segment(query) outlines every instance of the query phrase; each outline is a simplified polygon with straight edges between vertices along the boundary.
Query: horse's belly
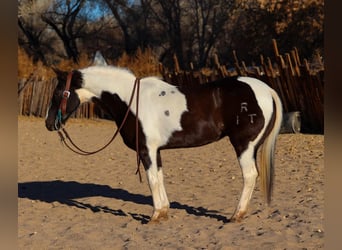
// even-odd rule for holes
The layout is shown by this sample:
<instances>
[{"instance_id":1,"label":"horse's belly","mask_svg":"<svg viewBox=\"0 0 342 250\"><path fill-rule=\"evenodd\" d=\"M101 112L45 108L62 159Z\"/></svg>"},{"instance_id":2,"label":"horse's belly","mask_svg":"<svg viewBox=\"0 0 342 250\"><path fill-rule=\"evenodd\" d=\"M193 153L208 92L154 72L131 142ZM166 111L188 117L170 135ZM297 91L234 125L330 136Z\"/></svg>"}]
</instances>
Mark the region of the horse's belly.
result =
<instances>
[{"instance_id":1,"label":"horse's belly","mask_svg":"<svg viewBox=\"0 0 342 250\"><path fill-rule=\"evenodd\" d=\"M215 125L207 123L200 123L191 127L186 127L179 131L175 131L170 137L166 144L161 148L173 148L192 147L201 146L218 140L222 138L223 136L222 130L220 126Z\"/></svg>"}]
</instances>

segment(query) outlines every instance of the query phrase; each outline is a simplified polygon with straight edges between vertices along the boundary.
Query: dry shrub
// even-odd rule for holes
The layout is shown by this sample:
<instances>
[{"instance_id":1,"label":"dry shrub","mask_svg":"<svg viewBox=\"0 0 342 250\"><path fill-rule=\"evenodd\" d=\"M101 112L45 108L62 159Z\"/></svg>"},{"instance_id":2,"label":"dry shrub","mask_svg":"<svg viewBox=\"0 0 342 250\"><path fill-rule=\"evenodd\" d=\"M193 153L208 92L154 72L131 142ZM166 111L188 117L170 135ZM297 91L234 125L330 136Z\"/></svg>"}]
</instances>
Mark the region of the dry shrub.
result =
<instances>
[{"instance_id":1,"label":"dry shrub","mask_svg":"<svg viewBox=\"0 0 342 250\"><path fill-rule=\"evenodd\" d=\"M148 48L144 50L142 50L139 48L134 56L130 56L125 53L123 53L121 57L117 60L116 59L115 65L119 67L123 67L131 70L137 77L156 76L161 76L159 69L159 64L160 64L157 59L152 50L152 49Z\"/></svg>"},{"instance_id":2,"label":"dry shrub","mask_svg":"<svg viewBox=\"0 0 342 250\"><path fill-rule=\"evenodd\" d=\"M50 79L56 76L52 68L52 67L60 69L60 70L69 71L90 66L92 62L92 58L90 58L85 54L81 54L79 58L79 62L77 64L71 60L63 60L57 64L50 67L44 66L43 63L39 62L35 64L33 63L32 58L29 57L24 50L18 47L18 79L24 79L29 77L33 74L41 79ZM121 54L123 55L113 63L108 63L117 66L126 68L132 71L137 77L152 76L160 76L159 67L159 63L151 49L145 49L144 51L139 48L134 56L130 56L125 53Z\"/></svg>"},{"instance_id":3,"label":"dry shrub","mask_svg":"<svg viewBox=\"0 0 342 250\"><path fill-rule=\"evenodd\" d=\"M46 66L41 62L33 63L33 61L22 48L18 47L18 79L26 79L33 75L39 79L50 79L55 77L55 74L53 70L53 67L61 70L68 71L89 66L91 62L86 54L81 54L79 58L79 63L76 63L71 60L62 60L61 62L50 67Z\"/></svg>"},{"instance_id":4,"label":"dry shrub","mask_svg":"<svg viewBox=\"0 0 342 250\"><path fill-rule=\"evenodd\" d=\"M41 79L47 78L51 78L53 72L45 66L44 66L42 62L33 63L32 57L31 59L24 50L18 46L18 79L27 79L31 76L32 77L33 76L37 77Z\"/></svg>"},{"instance_id":5,"label":"dry shrub","mask_svg":"<svg viewBox=\"0 0 342 250\"><path fill-rule=\"evenodd\" d=\"M83 68L89 66L91 63L91 61L87 55L83 53L81 53L79 57L79 59L78 63L76 63L71 60L63 60L58 64L53 66L56 68L66 71L71 71L75 69Z\"/></svg>"},{"instance_id":6,"label":"dry shrub","mask_svg":"<svg viewBox=\"0 0 342 250\"><path fill-rule=\"evenodd\" d=\"M24 78L28 78L31 73L35 70L30 57L25 53L23 49L18 46L18 78L20 79Z\"/></svg>"}]
</instances>

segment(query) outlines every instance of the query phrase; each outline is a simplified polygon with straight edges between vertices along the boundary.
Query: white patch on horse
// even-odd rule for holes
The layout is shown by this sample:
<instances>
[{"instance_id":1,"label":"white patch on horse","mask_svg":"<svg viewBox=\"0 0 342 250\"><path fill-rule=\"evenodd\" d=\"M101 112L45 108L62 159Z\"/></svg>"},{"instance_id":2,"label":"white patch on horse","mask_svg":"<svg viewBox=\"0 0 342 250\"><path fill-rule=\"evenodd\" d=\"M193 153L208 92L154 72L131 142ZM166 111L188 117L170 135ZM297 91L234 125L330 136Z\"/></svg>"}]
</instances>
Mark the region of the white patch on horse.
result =
<instances>
[{"instance_id":1,"label":"white patch on horse","mask_svg":"<svg viewBox=\"0 0 342 250\"><path fill-rule=\"evenodd\" d=\"M90 66L90 67L79 70L81 71L83 78L83 84L82 88L87 90L95 96L99 97L103 91L107 91L113 93L117 93L124 102L128 103L133 87L135 81L135 77L130 71L126 69L109 66Z\"/></svg>"},{"instance_id":2,"label":"white patch on horse","mask_svg":"<svg viewBox=\"0 0 342 250\"><path fill-rule=\"evenodd\" d=\"M188 110L185 96L179 91L177 87L164 82L157 78L153 77L149 77L141 79L141 91L139 113L139 117L141 121L143 129L147 138L147 145L154 144L158 147L165 145L173 132L182 130L181 124L180 122L182 114Z\"/></svg>"},{"instance_id":3,"label":"white patch on horse","mask_svg":"<svg viewBox=\"0 0 342 250\"><path fill-rule=\"evenodd\" d=\"M155 77L147 77L140 80L139 107L139 119L146 137L146 142L148 147L153 146L157 148L166 144L173 132L182 130L180 121L183 113L188 110L185 96L179 91L177 87L169 84ZM80 70L83 75L83 88L76 91L80 99L85 100L95 96L99 97L103 91L107 91L111 93L116 93L127 105L130 99L136 77L128 70L109 66L93 66ZM136 105L136 98L134 98L132 103L131 110L135 115Z\"/></svg>"},{"instance_id":4,"label":"white patch on horse","mask_svg":"<svg viewBox=\"0 0 342 250\"><path fill-rule=\"evenodd\" d=\"M91 100L91 98L95 96L95 94L86 89L82 88L78 89L75 90L75 91L78 96L80 100L81 104L87 102Z\"/></svg>"}]
</instances>

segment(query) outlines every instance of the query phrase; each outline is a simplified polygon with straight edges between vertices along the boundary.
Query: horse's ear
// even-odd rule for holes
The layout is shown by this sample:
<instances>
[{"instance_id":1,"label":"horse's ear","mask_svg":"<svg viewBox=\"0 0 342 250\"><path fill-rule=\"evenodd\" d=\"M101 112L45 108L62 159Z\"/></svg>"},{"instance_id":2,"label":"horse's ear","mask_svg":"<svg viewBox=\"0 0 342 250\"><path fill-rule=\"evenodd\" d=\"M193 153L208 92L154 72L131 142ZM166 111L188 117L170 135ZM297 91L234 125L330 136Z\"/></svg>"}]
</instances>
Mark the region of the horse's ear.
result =
<instances>
[{"instance_id":1,"label":"horse's ear","mask_svg":"<svg viewBox=\"0 0 342 250\"><path fill-rule=\"evenodd\" d=\"M92 64L92 65L96 66L94 65L99 66L106 66L108 65L106 61L100 51L96 51Z\"/></svg>"},{"instance_id":2,"label":"horse's ear","mask_svg":"<svg viewBox=\"0 0 342 250\"><path fill-rule=\"evenodd\" d=\"M52 67L52 69L55 73L58 79L62 80L66 80L67 76L68 73L65 71L59 69L55 67Z\"/></svg>"},{"instance_id":3,"label":"horse's ear","mask_svg":"<svg viewBox=\"0 0 342 250\"><path fill-rule=\"evenodd\" d=\"M57 69L59 68L53 67L51 67L54 72L55 72L56 76L58 76L62 74L63 72L64 71Z\"/></svg>"}]
</instances>

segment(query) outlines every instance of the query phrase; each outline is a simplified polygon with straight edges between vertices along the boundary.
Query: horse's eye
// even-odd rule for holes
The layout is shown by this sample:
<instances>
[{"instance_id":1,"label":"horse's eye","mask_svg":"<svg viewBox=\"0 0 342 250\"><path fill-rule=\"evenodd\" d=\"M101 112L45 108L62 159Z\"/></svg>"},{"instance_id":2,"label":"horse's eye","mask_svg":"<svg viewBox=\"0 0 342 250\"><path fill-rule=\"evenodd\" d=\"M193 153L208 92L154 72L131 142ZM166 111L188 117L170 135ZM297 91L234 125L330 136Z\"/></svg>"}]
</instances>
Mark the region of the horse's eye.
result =
<instances>
[{"instance_id":1,"label":"horse's eye","mask_svg":"<svg viewBox=\"0 0 342 250\"><path fill-rule=\"evenodd\" d=\"M54 97L57 98L61 98L62 94L62 91L60 90L56 91L55 90Z\"/></svg>"}]
</instances>

